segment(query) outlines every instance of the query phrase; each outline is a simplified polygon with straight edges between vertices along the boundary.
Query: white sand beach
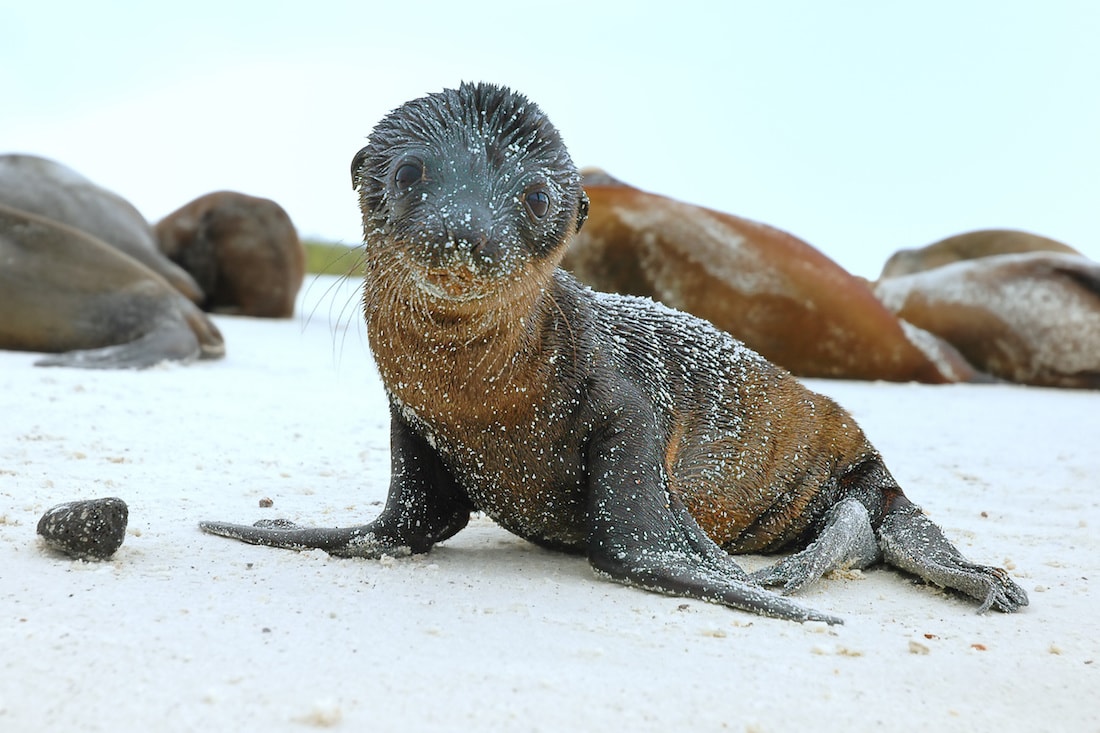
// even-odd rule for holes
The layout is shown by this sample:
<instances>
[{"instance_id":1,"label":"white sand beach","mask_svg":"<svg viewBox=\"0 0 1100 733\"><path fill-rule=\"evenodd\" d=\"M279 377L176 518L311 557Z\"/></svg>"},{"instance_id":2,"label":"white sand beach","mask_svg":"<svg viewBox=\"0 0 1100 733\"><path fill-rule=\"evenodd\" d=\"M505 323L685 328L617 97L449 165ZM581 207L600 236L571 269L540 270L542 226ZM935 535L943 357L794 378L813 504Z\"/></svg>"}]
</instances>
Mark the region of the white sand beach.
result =
<instances>
[{"instance_id":1,"label":"white sand beach","mask_svg":"<svg viewBox=\"0 0 1100 733\"><path fill-rule=\"evenodd\" d=\"M800 596L806 605L843 616L844 626L779 621L612 584L595 577L583 559L540 550L481 518L424 557L387 561L350 560L250 546L199 532L201 518L240 521L283 517L306 524L343 525L367 522L378 512L388 486L388 417L383 391L370 359L352 284L309 278L296 319L282 322L216 317L229 351L224 360L132 372L37 368L34 353L0 353L0 732L330 730L477 731L1100 731L1100 523L1100 393L1005 386L931 386L810 380L854 413L904 488L972 559L1008 567L1030 594L1031 605L1018 614L975 614L975 605L883 568L824 579ZM34 534L39 516L57 502L118 495L130 505L129 529L124 545L109 562L74 561L47 551ZM769 560L746 556L744 565L755 569Z\"/></svg>"}]
</instances>

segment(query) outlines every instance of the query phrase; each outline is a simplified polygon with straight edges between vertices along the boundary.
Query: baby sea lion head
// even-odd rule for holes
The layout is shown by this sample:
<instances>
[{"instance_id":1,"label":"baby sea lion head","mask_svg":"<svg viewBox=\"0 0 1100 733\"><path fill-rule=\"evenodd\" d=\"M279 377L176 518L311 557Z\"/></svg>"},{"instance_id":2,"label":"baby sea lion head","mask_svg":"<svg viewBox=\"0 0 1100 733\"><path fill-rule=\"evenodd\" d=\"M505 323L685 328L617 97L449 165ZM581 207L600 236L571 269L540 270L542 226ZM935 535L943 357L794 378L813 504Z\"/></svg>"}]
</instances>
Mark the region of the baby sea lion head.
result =
<instances>
[{"instance_id":1,"label":"baby sea lion head","mask_svg":"<svg viewBox=\"0 0 1100 733\"><path fill-rule=\"evenodd\" d=\"M537 106L516 92L492 84L466 84L407 102L381 120L351 164L353 186L359 191L368 256L400 260L418 287L428 295L447 300L476 300L504 289L517 280L529 280L532 269L548 277L587 214L588 203L577 170L554 126Z\"/></svg>"}]
</instances>

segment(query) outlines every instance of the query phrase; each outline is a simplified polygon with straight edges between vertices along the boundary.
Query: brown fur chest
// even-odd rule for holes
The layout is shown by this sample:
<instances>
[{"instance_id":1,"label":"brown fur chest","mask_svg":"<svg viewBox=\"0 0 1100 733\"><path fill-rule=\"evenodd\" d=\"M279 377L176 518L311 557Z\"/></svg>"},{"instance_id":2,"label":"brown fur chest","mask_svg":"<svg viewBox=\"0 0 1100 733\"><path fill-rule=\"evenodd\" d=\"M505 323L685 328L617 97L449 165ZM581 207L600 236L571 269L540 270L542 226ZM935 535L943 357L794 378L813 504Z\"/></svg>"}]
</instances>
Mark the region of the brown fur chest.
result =
<instances>
[{"instance_id":1,"label":"brown fur chest","mask_svg":"<svg viewBox=\"0 0 1100 733\"><path fill-rule=\"evenodd\" d=\"M399 400L402 415L436 450L477 507L509 531L535 542L561 548L582 549L586 538L586 515L584 458L581 445L563 417L548 409L541 401L518 406L502 416L483 419L456 414L428 417Z\"/></svg>"},{"instance_id":2,"label":"brown fur chest","mask_svg":"<svg viewBox=\"0 0 1100 733\"><path fill-rule=\"evenodd\" d=\"M545 353L536 330L527 328L523 317L515 317L508 328L420 314L404 309L368 317L368 336L383 382L405 420L436 450L477 507L509 531L532 541L564 549L583 549L586 531L584 440L577 437L580 396L560 393L554 357Z\"/></svg>"}]
</instances>

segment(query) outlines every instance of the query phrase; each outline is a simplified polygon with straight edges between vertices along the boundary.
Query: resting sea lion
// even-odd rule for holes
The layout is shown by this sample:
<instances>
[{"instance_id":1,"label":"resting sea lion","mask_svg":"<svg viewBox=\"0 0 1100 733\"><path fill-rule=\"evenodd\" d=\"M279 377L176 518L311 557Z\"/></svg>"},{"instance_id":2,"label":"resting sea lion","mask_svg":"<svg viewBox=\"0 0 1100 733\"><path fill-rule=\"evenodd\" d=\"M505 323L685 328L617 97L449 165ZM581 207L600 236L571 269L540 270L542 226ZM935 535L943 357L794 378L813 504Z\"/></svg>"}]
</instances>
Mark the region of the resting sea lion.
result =
<instances>
[{"instance_id":1,"label":"resting sea lion","mask_svg":"<svg viewBox=\"0 0 1100 733\"><path fill-rule=\"evenodd\" d=\"M993 229L972 231L947 238L921 248L900 250L891 255L884 266L880 279L917 273L956 262L991 256L1032 252L1051 252L1076 255L1080 254L1077 250L1056 240L1022 231L1014 230Z\"/></svg>"},{"instance_id":2,"label":"resting sea lion","mask_svg":"<svg viewBox=\"0 0 1100 733\"><path fill-rule=\"evenodd\" d=\"M216 358L225 354L222 336L206 315L159 276L134 259L82 231L50 219L0 204L0 325L0 348L58 354L38 361L38 365L98 368L143 368L168 360L188 361L195 358Z\"/></svg>"},{"instance_id":3,"label":"resting sea lion","mask_svg":"<svg viewBox=\"0 0 1100 733\"><path fill-rule=\"evenodd\" d=\"M296 296L303 281L305 270L305 250L287 213L275 201L230 191L219 191L201 196L165 217L154 226L159 250L194 277L206 295L201 304L204 310L243 316L287 318L293 315Z\"/></svg>"},{"instance_id":4,"label":"resting sea lion","mask_svg":"<svg viewBox=\"0 0 1100 733\"><path fill-rule=\"evenodd\" d=\"M202 298L202 292L191 276L158 252L152 227L135 207L120 196L97 185L75 171L54 161L31 155L9 154L0 156L0 203L51 219L85 232L132 257L159 275L191 301L198 303Z\"/></svg>"},{"instance_id":5,"label":"resting sea lion","mask_svg":"<svg viewBox=\"0 0 1100 733\"><path fill-rule=\"evenodd\" d=\"M566 251L561 265L584 283L598 290L649 297L707 320L741 340L773 362L800 376L939 383L976 380L980 376L948 345L900 320L877 301L864 281L854 277L815 248L785 232L763 224L635 189L596 169L584 173L584 185L591 202L589 219Z\"/></svg>"},{"instance_id":6,"label":"resting sea lion","mask_svg":"<svg viewBox=\"0 0 1100 733\"><path fill-rule=\"evenodd\" d=\"M1100 264L1081 256L1040 252L992 256L950 264L915 274L883 279L874 285L876 295L899 316L949 341L975 366L1005 380L1032 385L1078 388L1100 388Z\"/></svg>"},{"instance_id":7,"label":"resting sea lion","mask_svg":"<svg viewBox=\"0 0 1100 733\"><path fill-rule=\"evenodd\" d=\"M352 163L352 180L359 193L364 225L365 311L369 341L390 402L392 479L382 515L367 525L340 529L308 529L277 522L250 527L206 521L203 530L254 543L367 557L425 552L465 527L472 511L483 511L509 531L546 547L585 554L598 574L645 589L702 599L787 619L839 621L763 589L761 582L795 590L838 565L866 566L880 559L976 598L982 607L1013 611L1028 599L1003 570L969 563L902 492L851 417L831 400L807 390L791 375L702 320L644 299L592 292L556 266L570 240L585 219L587 204L578 173L557 132L539 108L519 94L490 84L467 85L408 102L382 119ZM726 552L771 552L794 548L800 551L753 578Z\"/></svg>"}]
</instances>

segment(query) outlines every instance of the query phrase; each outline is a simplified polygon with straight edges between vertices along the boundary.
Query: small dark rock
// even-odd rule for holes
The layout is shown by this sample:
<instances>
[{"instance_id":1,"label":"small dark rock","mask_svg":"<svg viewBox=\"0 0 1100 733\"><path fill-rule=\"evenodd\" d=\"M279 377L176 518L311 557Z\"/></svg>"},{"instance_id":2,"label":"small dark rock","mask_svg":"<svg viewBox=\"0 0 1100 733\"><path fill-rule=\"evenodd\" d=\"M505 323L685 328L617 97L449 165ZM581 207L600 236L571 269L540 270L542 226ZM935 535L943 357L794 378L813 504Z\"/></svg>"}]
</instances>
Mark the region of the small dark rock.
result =
<instances>
[{"instance_id":1,"label":"small dark rock","mask_svg":"<svg viewBox=\"0 0 1100 733\"><path fill-rule=\"evenodd\" d=\"M128 520L128 507L122 499L110 497L99 499L69 502L55 506L46 511L37 525L37 533L43 537L47 545L53 549L79 559L108 559L123 543Z\"/></svg>"},{"instance_id":2,"label":"small dark rock","mask_svg":"<svg viewBox=\"0 0 1100 733\"><path fill-rule=\"evenodd\" d=\"M273 500L266 497L259 500L259 508L271 508L273 505Z\"/></svg>"}]
</instances>

